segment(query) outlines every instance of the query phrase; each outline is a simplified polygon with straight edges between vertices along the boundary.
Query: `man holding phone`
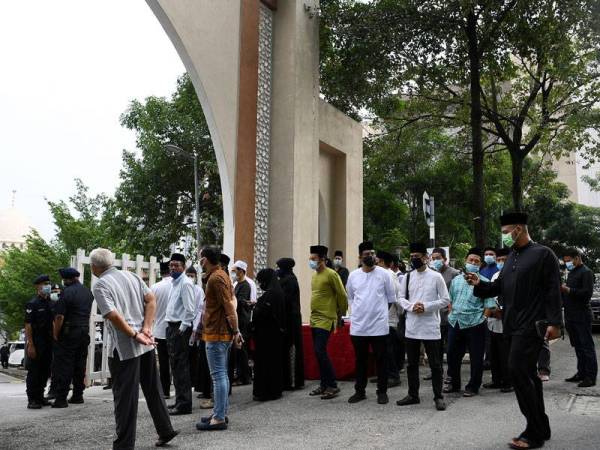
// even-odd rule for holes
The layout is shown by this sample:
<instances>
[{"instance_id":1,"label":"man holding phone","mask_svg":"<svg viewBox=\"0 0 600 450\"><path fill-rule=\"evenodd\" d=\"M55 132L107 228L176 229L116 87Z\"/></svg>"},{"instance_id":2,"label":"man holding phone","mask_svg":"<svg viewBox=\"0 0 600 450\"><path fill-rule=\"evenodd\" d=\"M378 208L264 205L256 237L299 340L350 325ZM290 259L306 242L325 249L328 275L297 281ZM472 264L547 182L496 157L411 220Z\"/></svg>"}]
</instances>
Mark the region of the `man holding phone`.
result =
<instances>
[{"instance_id":1,"label":"man holding phone","mask_svg":"<svg viewBox=\"0 0 600 450\"><path fill-rule=\"evenodd\" d=\"M504 246L513 248L498 279L493 282L484 282L474 273L465 273L465 279L474 287L474 295L483 298L502 296L503 302L503 322L504 332L510 340L509 361L509 370L521 411L526 418L527 425L524 431L509 443L509 447L514 449L539 448L552 436L548 418L545 412L542 383L537 374L537 359L545 339L555 339L560 336L561 312L560 277L558 258L550 249L532 241L529 235L527 225L527 215L521 212L504 214L500 219ZM540 324L544 324L545 332L543 336L539 333Z\"/></svg>"}]
</instances>

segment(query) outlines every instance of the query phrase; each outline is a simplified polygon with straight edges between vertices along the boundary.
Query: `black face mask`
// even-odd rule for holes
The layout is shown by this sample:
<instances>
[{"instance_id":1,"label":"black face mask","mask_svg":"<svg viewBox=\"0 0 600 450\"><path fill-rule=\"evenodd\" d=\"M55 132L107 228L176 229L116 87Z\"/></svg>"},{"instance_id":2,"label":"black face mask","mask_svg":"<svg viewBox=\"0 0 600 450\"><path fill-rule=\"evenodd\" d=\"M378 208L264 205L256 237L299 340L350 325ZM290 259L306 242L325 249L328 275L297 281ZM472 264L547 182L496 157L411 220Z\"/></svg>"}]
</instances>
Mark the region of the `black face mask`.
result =
<instances>
[{"instance_id":1,"label":"black face mask","mask_svg":"<svg viewBox=\"0 0 600 450\"><path fill-rule=\"evenodd\" d=\"M371 255L367 256L362 259L363 265L365 265L367 267L373 267L375 264L375 257Z\"/></svg>"},{"instance_id":2,"label":"black face mask","mask_svg":"<svg viewBox=\"0 0 600 450\"><path fill-rule=\"evenodd\" d=\"M423 266L424 264L421 258L411 258L411 267L416 270L417 270Z\"/></svg>"}]
</instances>

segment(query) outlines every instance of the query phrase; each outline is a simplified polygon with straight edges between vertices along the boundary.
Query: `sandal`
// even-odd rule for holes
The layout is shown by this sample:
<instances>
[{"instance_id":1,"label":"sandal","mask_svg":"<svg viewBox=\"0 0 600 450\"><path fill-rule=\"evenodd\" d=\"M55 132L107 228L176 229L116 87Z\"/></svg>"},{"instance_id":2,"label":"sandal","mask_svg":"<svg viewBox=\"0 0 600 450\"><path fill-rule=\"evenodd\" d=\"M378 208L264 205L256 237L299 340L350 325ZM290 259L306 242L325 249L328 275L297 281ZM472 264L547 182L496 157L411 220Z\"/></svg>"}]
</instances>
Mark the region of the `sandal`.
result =
<instances>
[{"instance_id":1,"label":"sandal","mask_svg":"<svg viewBox=\"0 0 600 450\"><path fill-rule=\"evenodd\" d=\"M537 441L533 440L523 437L521 437L521 438L508 444L509 448L517 450L532 449L540 448L543 447L544 443L543 441ZM527 445L525 446L518 445L519 442L523 443Z\"/></svg>"},{"instance_id":2,"label":"sandal","mask_svg":"<svg viewBox=\"0 0 600 450\"><path fill-rule=\"evenodd\" d=\"M320 386L318 387L309 393L309 396L320 396L324 393L325 389L322 387Z\"/></svg>"}]
</instances>

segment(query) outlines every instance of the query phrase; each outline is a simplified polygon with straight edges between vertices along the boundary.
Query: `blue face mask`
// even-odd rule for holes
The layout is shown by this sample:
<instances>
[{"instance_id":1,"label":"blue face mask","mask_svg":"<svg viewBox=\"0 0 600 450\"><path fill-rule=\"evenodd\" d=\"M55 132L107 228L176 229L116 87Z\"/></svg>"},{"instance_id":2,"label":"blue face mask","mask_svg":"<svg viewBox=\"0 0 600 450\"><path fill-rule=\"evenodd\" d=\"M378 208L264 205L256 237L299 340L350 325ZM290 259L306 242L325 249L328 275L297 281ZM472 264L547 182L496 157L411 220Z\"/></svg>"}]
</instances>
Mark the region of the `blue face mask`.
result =
<instances>
[{"instance_id":1,"label":"blue face mask","mask_svg":"<svg viewBox=\"0 0 600 450\"><path fill-rule=\"evenodd\" d=\"M309 267L313 270L317 270L318 266L319 266L319 262L317 261L309 260Z\"/></svg>"},{"instance_id":2,"label":"blue face mask","mask_svg":"<svg viewBox=\"0 0 600 450\"><path fill-rule=\"evenodd\" d=\"M474 264L466 263L465 268L466 271L472 273L478 273L479 271L479 266Z\"/></svg>"},{"instance_id":3,"label":"blue face mask","mask_svg":"<svg viewBox=\"0 0 600 450\"><path fill-rule=\"evenodd\" d=\"M180 272L172 271L171 274L170 274L173 279L176 280L184 273L182 272Z\"/></svg>"},{"instance_id":4,"label":"blue face mask","mask_svg":"<svg viewBox=\"0 0 600 450\"><path fill-rule=\"evenodd\" d=\"M496 258L492 255L486 255L484 258L485 263L489 265L490 265L496 262Z\"/></svg>"},{"instance_id":5,"label":"blue face mask","mask_svg":"<svg viewBox=\"0 0 600 450\"><path fill-rule=\"evenodd\" d=\"M498 262L497 265L498 269L501 270L502 270L504 266L504 262Z\"/></svg>"},{"instance_id":6,"label":"blue face mask","mask_svg":"<svg viewBox=\"0 0 600 450\"><path fill-rule=\"evenodd\" d=\"M572 261L568 261L570 262L566 262L565 265L568 271L572 271L574 269L574 265Z\"/></svg>"},{"instance_id":7,"label":"blue face mask","mask_svg":"<svg viewBox=\"0 0 600 450\"><path fill-rule=\"evenodd\" d=\"M45 295L49 295L51 292L51 285L44 285L43 287L42 285L41 293Z\"/></svg>"},{"instance_id":8,"label":"blue face mask","mask_svg":"<svg viewBox=\"0 0 600 450\"><path fill-rule=\"evenodd\" d=\"M431 266L433 269L439 272L443 268L444 264L443 260L433 260Z\"/></svg>"}]
</instances>

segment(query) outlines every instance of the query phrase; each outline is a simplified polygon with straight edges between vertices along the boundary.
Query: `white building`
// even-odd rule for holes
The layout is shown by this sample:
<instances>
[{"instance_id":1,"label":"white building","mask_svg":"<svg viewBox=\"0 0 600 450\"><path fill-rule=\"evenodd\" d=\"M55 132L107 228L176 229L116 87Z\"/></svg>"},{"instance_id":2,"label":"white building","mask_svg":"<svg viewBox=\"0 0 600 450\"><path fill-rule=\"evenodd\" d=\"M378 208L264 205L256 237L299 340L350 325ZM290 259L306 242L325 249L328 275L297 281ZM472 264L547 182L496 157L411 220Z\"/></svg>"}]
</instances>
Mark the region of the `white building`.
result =
<instances>
[{"instance_id":1,"label":"white building","mask_svg":"<svg viewBox=\"0 0 600 450\"><path fill-rule=\"evenodd\" d=\"M22 249L25 247L25 238L31 231L31 226L28 218L19 210L14 206L0 211L0 252L13 246Z\"/></svg>"},{"instance_id":2,"label":"white building","mask_svg":"<svg viewBox=\"0 0 600 450\"><path fill-rule=\"evenodd\" d=\"M600 192L593 191L585 180L585 177L595 178L600 172L600 164L591 164L586 169L587 161L583 160L579 155L571 154L569 156L553 162L553 167L557 172L557 176L558 180L566 185L570 191L570 200L576 203L593 207L600 207Z\"/></svg>"}]
</instances>

